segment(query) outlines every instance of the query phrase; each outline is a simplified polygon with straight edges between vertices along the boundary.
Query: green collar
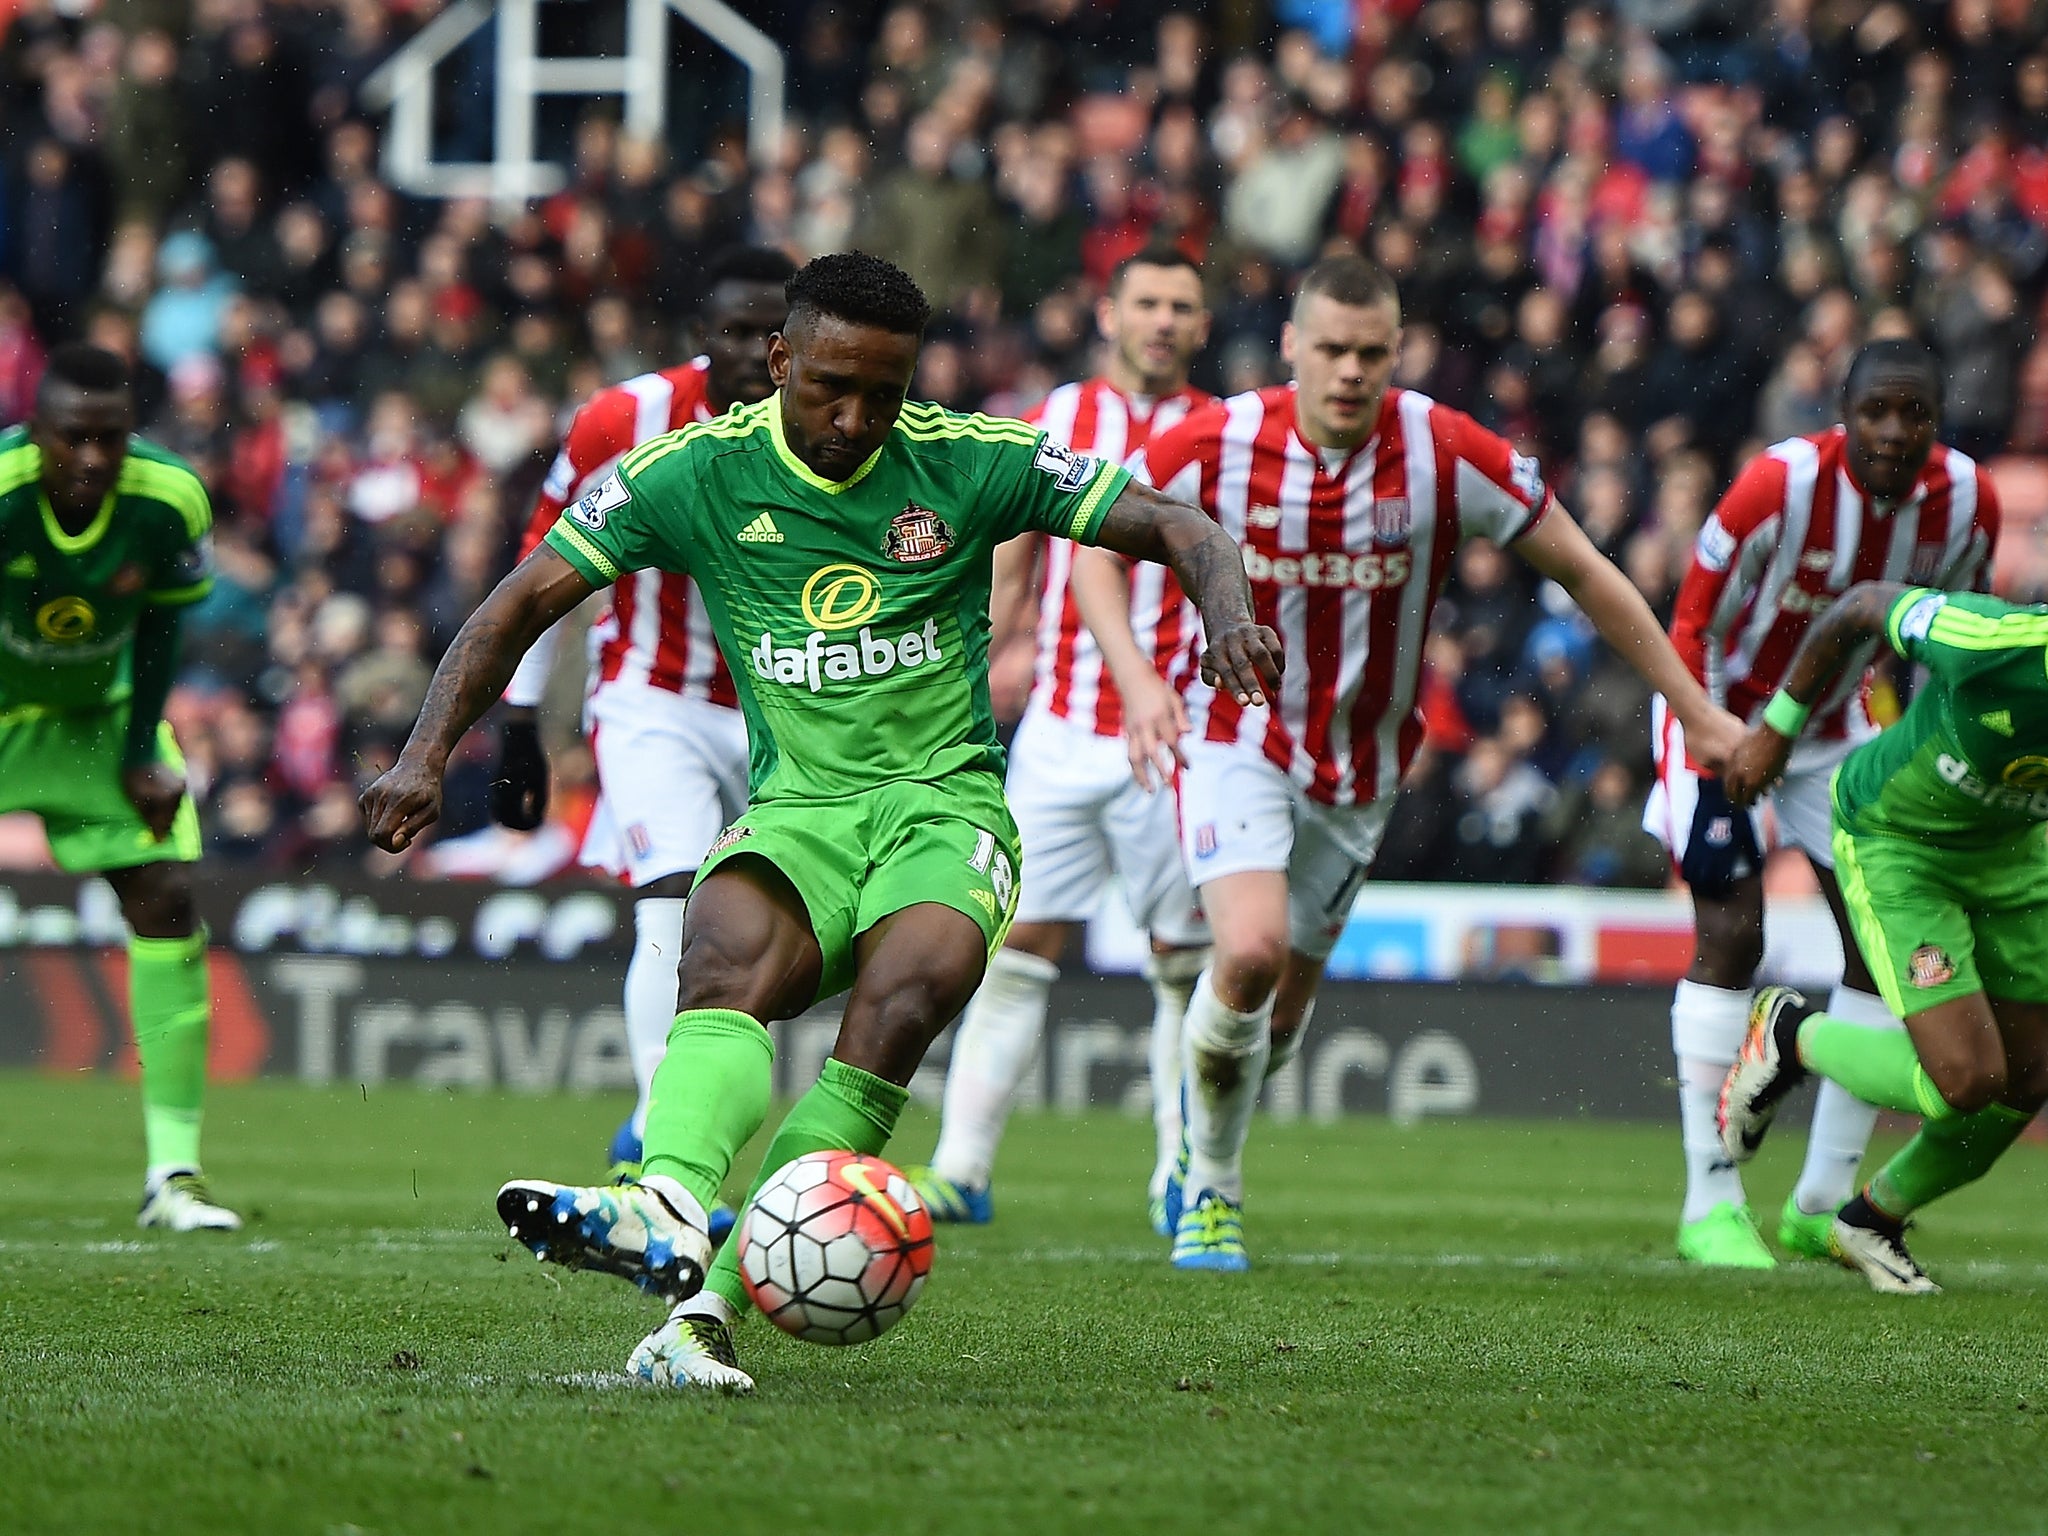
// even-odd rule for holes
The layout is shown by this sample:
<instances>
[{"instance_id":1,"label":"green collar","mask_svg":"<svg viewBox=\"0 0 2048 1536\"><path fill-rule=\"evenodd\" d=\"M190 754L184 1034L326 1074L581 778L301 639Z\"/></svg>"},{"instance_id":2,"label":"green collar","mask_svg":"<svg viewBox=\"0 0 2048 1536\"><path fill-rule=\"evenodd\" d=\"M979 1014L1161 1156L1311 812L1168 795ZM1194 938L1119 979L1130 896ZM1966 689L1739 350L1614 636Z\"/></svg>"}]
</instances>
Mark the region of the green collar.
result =
<instances>
[{"instance_id":1,"label":"green collar","mask_svg":"<svg viewBox=\"0 0 2048 1536\"><path fill-rule=\"evenodd\" d=\"M817 474L799 458L789 446L784 435L780 391L765 402L772 440L776 453L785 467L803 483L827 495L839 495L860 483L876 466L888 446L887 440L844 481L832 481Z\"/></svg>"},{"instance_id":2,"label":"green collar","mask_svg":"<svg viewBox=\"0 0 2048 1536\"><path fill-rule=\"evenodd\" d=\"M108 492L91 523L77 535L67 534L57 520L47 493L38 487L38 499L46 533L53 546L61 553L68 555L80 554L94 547L104 535L111 521L118 492Z\"/></svg>"}]
</instances>

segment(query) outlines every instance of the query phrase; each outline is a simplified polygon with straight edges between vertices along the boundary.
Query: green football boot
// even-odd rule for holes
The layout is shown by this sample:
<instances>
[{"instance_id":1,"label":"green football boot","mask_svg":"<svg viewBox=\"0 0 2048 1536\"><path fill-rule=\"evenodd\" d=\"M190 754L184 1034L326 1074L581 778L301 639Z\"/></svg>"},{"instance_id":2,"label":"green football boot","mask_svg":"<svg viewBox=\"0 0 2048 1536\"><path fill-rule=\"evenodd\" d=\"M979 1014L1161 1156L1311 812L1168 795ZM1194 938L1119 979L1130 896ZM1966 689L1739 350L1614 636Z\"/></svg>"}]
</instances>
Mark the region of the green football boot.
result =
<instances>
[{"instance_id":1,"label":"green football boot","mask_svg":"<svg viewBox=\"0 0 2048 1536\"><path fill-rule=\"evenodd\" d=\"M1795 1196L1788 1196L1781 1212L1777 1235L1779 1247L1795 1257L1839 1263L1832 1246L1832 1235L1836 1214L1834 1209L1818 1213L1808 1213L1800 1210Z\"/></svg>"},{"instance_id":2,"label":"green football boot","mask_svg":"<svg viewBox=\"0 0 2048 1536\"><path fill-rule=\"evenodd\" d=\"M1704 1266L1763 1270L1776 1268L1776 1262L1763 1242L1748 1205L1724 1200L1698 1220L1682 1224L1677 1235L1677 1252L1681 1259Z\"/></svg>"}]
</instances>

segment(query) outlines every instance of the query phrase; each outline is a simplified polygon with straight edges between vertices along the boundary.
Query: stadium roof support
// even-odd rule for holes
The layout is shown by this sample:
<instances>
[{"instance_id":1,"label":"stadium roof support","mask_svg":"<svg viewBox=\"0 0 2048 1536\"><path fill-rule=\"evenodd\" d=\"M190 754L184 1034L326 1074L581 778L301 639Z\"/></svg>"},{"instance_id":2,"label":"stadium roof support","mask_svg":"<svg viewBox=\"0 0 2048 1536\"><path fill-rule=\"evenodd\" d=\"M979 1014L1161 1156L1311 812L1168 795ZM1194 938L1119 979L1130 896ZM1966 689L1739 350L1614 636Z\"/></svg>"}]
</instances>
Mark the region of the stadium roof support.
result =
<instances>
[{"instance_id":1,"label":"stadium roof support","mask_svg":"<svg viewBox=\"0 0 2048 1536\"><path fill-rule=\"evenodd\" d=\"M784 114L785 66L780 47L721 0L627 0L627 51L623 57L548 57L539 53L539 0L456 0L370 76L363 87L366 103L392 112L383 152L384 173L394 186L414 195L435 197L488 196L507 205L558 191L567 179L561 165L535 159L535 105L541 95L619 95L625 100L624 127L635 136L660 137L666 122L669 10L746 68L749 74L748 149L757 162L771 157L780 142ZM494 158L487 162L436 162L432 156L433 73L442 60L498 15Z\"/></svg>"}]
</instances>

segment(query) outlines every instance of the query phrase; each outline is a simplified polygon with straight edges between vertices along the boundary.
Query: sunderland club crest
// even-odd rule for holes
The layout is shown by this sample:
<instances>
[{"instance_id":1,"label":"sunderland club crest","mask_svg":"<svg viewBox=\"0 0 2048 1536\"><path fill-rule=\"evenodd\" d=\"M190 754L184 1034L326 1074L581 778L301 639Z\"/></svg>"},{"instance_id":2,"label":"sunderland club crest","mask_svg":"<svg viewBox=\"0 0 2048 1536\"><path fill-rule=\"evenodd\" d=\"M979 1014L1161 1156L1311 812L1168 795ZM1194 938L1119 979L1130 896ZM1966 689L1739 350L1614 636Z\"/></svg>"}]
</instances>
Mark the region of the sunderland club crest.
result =
<instances>
[{"instance_id":1,"label":"sunderland club crest","mask_svg":"<svg viewBox=\"0 0 2048 1536\"><path fill-rule=\"evenodd\" d=\"M935 512L910 502L889 524L884 541L884 553L891 559L904 563L920 563L940 558L952 549L954 541L953 530Z\"/></svg>"}]
</instances>

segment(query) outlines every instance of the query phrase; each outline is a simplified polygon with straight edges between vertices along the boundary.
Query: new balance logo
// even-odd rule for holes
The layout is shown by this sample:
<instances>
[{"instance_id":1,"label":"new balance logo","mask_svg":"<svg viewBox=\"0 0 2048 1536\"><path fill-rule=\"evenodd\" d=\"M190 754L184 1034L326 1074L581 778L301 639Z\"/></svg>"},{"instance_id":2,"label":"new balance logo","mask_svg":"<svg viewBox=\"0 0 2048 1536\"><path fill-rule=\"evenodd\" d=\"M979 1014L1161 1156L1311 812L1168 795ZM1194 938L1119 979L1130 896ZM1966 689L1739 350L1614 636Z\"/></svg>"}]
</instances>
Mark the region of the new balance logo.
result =
<instances>
[{"instance_id":1,"label":"new balance logo","mask_svg":"<svg viewBox=\"0 0 2048 1536\"><path fill-rule=\"evenodd\" d=\"M784 537L777 528L770 514L764 512L736 534L737 542L764 544L784 542Z\"/></svg>"},{"instance_id":2,"label":"new balance logo","mask_svg":"<svg viewBox=\"0 0 2048 1536\"><path fill-rule=\"evenodd\" d=\"M2010 739L2014 734L2011 712L2007 709L1999 709L1980 716L1980 723L1988 729Z\"/></svg>"}]
</instances>

